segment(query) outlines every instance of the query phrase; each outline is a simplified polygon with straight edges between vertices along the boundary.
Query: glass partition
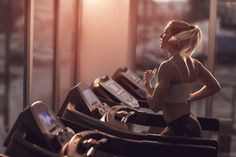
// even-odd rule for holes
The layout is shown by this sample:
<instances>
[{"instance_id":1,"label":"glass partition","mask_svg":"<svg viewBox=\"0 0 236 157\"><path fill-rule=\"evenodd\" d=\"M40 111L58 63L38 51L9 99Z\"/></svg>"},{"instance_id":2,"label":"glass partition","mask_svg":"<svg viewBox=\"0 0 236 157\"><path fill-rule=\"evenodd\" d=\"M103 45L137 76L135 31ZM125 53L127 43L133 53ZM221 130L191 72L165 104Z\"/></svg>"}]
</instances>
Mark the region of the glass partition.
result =
<instances>
[{"instance_id":1,"label":"glass partition","mask_svg":"<svg viewBox=\"0 0 236 157\"><path fill-rule=\"evenodd\" d=\"M224 126L223 124L221 135L221 140L224 144L224 147L222 147L222 151L234 153L235 155L236 149L235 151L236 145L236 135L235 137L236 129L236 123L235 119L236 107L236 15L235 17L236 9L236 1L219 0L218 3L217 20L216 41L215 64L215 75L220 83L222 88L220 92L214 97L213 102L213 115L222 119Z\"/></svg>"},{"instance_id":2,"label":"glass partition","mask_svg":"<svg viewBox=\"0 0 236 157\"><path fill-rule=\"evenodd\" d=\"M28 95L32 94L32 100L28 100L32 102L40 100L43 101L53 109L57 109L61 104L55 104L55 100L60 98L59 102L62 103L67 93L76 82L76 65L78 34L78 0L35 0L31 1L21 0L0 0L0 84L0 142L2 147L0 147L0 153L5 152L2 144L6 137L9 130L12 126L20 112L27 106L31 104L23 104L25 97L31 99L30 96L24 95L26 87L30 89L32 88L32 93L27 93ZM32 74L32 87L28 87L27 85L31 86L29 79L27 77L31 76L31 71L25 75L29 68L27 64L30 57L26 59L29 54L28 48L33 46L33 61ZM27 24L27 20L30 19L29 15L34 15L33 20ZM26 25L34 30L27 31ZM58 86L58 90L56 93L54 86ZM33 41L26 37L33 36ZM55 65L57 60L59 66Z\"/></svg>"},{"instance_id":3,"label":"glass partition","mask_svg":"<svg viewBox=\"0 0 236 157\"><path fill-rule=\"evenodd\" d=\"M218 2L217 22L216 43L215 66L215 74L221 85L222 90L214 100L214 104L218 104L213 106L214 114L221 117L230 118L233 120L235 119L235 110L234 105L235 107L236 87L236 16L234 16L236 11L236 2L230 2L222 0ZM225 108L221 113L217 112L218 108ZM236 125L234 125L234 126L236 130Z\"/></svg>"},{"instance_id":4,"label":"glass partition","mask_svg":"<svg viewBox=\"0 0 236 157\"><path fill-rule=\"evenodd\" d=\"M52 107L52 103L53 81L53 70L54 36L54 0L35 0L34 19L34 28L33 61L33 66L32 89L32 102L40 100L44 101L44 102Z\"/></svg>"},{"instance_id":5,"label":"glass partition","mask_svg":"<svg viewBox=\"0 0 236 157\"><path fill-rule=\"evenodd\" d=\"M1 101L0 108L0 140L1 146L7 134L7 133L15 121L19 113L23 108L23 73L24 67L23 69L24 63L24 31L25 27L24 20L24 15L25 10L24 6L25 0L10 0L6 1L0 0L0 103Z\"/></svg>"},{"instance_id":6,"label":"glass partition","mask_svg":"<svg viewBox=\"0 0 236 157\"><path fill-rule=\"evenodd\" d=\"M60 7L59 32L59 53L58 51L59 56L60 80L59 87L60 85L60 97L59 104L61 105L63 102L70 88L76 83L75 80L76 71L75 73L77 46L77 35L78 35L76 30L78 29L77 26L78 15L76 15L78 7L78 3L77 0L60 0L59 9Z\"/></svg>"}]
</instances>

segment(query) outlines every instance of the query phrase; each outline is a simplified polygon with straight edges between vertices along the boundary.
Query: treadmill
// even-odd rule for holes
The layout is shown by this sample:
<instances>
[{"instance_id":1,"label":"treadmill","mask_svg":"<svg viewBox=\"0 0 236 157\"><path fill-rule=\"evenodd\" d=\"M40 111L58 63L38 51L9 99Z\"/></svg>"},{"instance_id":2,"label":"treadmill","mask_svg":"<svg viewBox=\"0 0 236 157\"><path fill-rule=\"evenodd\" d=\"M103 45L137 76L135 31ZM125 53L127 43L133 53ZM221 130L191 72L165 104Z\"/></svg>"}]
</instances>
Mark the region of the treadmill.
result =
<instances>
[{"instance_id":1,"label":"treadmill","mask_svg":"<svg viewBox=\"0 0 236 157\"><path fill-rule=\"evenodd\" d=\"M118 68L112 76L111 78L126 90L135 97L138 101L142 100L143 101L147 101L146 96L146 88L145 88L143 79L133 71L126 67L122 68ZM205 128L204 124L205 125L212 125L212 123L210 122L204 123L200 122L202 126L203 127ZM217 125L217 127L213 130L217 131L219 130ZM204 120L202 118L198 118L199 122L200 121ZM144 121L143 119L139 119L139 121ZM101 89L97 89L97 91L101 91ZM113 98L112 100L115 101L117 100ZM110 115L110 120L112 115ZM101 93L104 94L104 92ZM110 114L112 114L111 111ZM204 121L206 120L205 118ZM98 84L97 86L99 86Z\"/></svg>"},{"instance_id":2,"label":"treadmill","mask_svg":"<svg viewBox=\"0 0 236 157\"><path fill-rule=\"evenodd\" d=\"M74 131L69 128L65 127L53 112L48 108L46 104L41 101L37 101L25 109L21 112L13 126L4 142L4 146L7 147L5 154L14 157L56 157L60 156L60 151L65 144L69 141L74 134Z\"/></svg>"},{"instance_id":3,"label":"treadmill","mask_svg":"<svg viewBox=\"0 0 236 157\"><path fill-rule=\"evenodd\" d=\"M29 157L79 157L98 157L112 157L116 156L127 157L131 157L135 156L140 157L146 155L151 156L170 157L174 154L178 156L185 157L192 156L192 152L196 152L193 156L216 156L215 148L211 146L204 146L194 145L190 146L182 144L180 145L176 145L152 141L125 139L120 137L116 137L111 135L94 130L81 131L76 134L69 128L65 127L51 110L42 102L35 102L21 113L9 134L4 144L7 146L6 154L15 157L20 157L24 156ZM81 129L80 124L79 127Z\"/></svg>"},{"instance_id":4,"label":"treadmill","mask_svg":"<svg viewBox=\"0 0 236 157\"><path fill-rule=\"evenodd\" d=\"M143 111L138 110L131 107L128 107L134 114L127 118L127 115L120 115L118 112L118 120L114 119L112 123L107 122L105 117L107 112L112 108L116 108L119 106L110 107L106 103L105 107L98 97L92 91L87 84L81 82L71 89L66 98L59 111L58 115L65 125L72 128L75 131L77 131L77 125L81 125L89 127L91 129L96 129L103 132L119 137L130 139L140 140L155 141L168 143L173 144L199 145L212 146L214 147L216 152L218 148L218 143L216 140L203 138L191 138L162 136L158 134L142 133L134 132L130 130L126 123L134 116L140 117L143 121L147 120L149 124L166 125L161 115L147 113ZM207 120L215 124L217 126L207 126L202 129L214 130L215 127L217 127L218 123L217 119L209 119L205 118L207 119L202 119L204 124ZM126 116L126 121L119 121L120 116ZM121 105L119 107L126 109L127 106Z\"/></svg>"},{"instance_id":5,"label":"treadmill","mask_svg":"<svg viewBox=\"0 0 236 157\"><path fill-rule=\"evenodd\" d=\"M159 120L157 124L159 124L161 128L162 127L166 127L166 125L164 121L163 116L158 113L150 112L149 110L142 110L141 106L138 100L133 96L126 90L124 88L111 78L105 75L106 76L96 78L93 83L91 87L92 90L99 99L100 100L105 103L109 105L110 107L114 106L121 105L133 108L134 109L139 109L140 113L142 112L141 116L140 114L136 114L136 115L140 115L136 122L138 122L142 121L142 123L148 122L149 120L143 118L149 116L142 116L142 114L149 115L152 115L159 116ZM219 121L217 118L205 117L198 117L198 119L201 125L203 130L218 131L219 131L220 125L219 126ZM154 124L155 124L155 122L156 121L152 122L153 121L149 122L149 125ZM156 119L152 117L148 119Z\"/></svg>"}]
</instances>

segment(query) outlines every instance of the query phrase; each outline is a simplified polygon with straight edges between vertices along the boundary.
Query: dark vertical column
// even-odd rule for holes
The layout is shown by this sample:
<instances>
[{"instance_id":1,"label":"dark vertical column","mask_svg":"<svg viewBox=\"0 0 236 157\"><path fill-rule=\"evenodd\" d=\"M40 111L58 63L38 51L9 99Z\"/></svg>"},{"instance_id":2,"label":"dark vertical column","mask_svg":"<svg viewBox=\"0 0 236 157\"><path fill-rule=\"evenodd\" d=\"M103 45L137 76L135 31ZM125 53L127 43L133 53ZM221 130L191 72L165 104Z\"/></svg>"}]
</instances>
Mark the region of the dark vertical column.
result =
<instances>
[{"instance_id":1,"label":"dark vertical column","mask_svg":"<svg viewBox=\"0 0 236 157\"><path fill-rule=\"evenodd\" d=\"M60 67L59 63L60 61L60 57L59 38L59 29L60 11L60 1L56 0L54 0L54 31L53 52L53 82L52 86L53 90L52 95L52 110L55 112L57 112L57 103L58 105L60 98L59 100L60 90Z\"/></svg>"},{"instance_id":2,"label":"dark vertical column","mask_svg":"<svg viewBox=\"0 0 236 157\"><path fill-rule=\"evenodd\" d=\"M4 25L5 39L5 60L4 71L5 69L4 78L4 105L3 110L4 118L3 123L6 132L8 132L9 128L9 102L10 84L10 61L10 54L11 52L10 47L11 33L12 19L11 4L11 0L8 0L6 6L4 15L5 21Z\"/></svg>"},{"instance_id":3,"label":"dark vertical column","mask_svg":"<svg viewBox=\"0 0 236 157\"><path fill-rule=\"evenodd\" d=\"M78 56L79 51L80 39L79 41L80 37L79 39L80 31L79 33L80 21L80 14L81 16L80 12L81 8L80 10L80 0L76 0L75 3L76 3L75 6L75 36L74 51L75 49L74 53L75 51L74 62L74 74L73 85L77 84L78 79L79 81L78 71L79 69L78 64L79 66L78 61L79 61L78 58L79 54Z\"/></svg>"},{"instance_id":4,"label":"dark vertical column","mask_svg":"<svg viewBox=\"0 0 236 157\"><path fill-rule=\"evenodd\" d=\"M83 5L83 0L78 0L78 11L77 9L78 15L78 26L77 30L78 29L76 45L77 43L76 61L76 80L77 82L80 78L80 54L81 38L81 25L83 16L82 15L83 9L82 11Z\"/></svg>"}]
</instances>

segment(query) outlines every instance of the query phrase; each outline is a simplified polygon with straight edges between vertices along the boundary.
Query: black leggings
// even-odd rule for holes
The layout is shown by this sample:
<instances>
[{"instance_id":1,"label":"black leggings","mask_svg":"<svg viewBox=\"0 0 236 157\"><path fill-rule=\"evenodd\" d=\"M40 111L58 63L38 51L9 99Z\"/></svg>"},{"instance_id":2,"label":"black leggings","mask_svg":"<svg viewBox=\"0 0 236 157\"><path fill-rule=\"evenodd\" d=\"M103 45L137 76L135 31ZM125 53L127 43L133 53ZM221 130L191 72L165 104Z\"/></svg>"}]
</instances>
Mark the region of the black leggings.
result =
<instances>
[{"instance_id":1,"label":"black leggings","mask_svg":"<svg viewBox=\"0 0 236 157\"><path fill-rule=\"evenodd\" d=\"M201 127L199 121L190 113L185 115L184 115L175 120L167 124L168 127L164 129L161 133L161 135L173 136L177 136L194 137L200 137L201 135Z\"/></svg>"}]
</instances>

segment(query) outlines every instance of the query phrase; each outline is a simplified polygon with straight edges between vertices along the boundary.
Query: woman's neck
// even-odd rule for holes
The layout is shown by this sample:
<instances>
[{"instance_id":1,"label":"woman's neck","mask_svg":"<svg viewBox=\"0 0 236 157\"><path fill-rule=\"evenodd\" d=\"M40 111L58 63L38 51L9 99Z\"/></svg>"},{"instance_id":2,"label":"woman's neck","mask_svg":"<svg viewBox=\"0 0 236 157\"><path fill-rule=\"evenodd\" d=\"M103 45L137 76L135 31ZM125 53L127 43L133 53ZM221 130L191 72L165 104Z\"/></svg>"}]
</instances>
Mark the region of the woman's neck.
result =
<instances>
[{"instance_id":1,"label":"woman's neck","mask_svg":"<svg viewBox=\"0 0 236 157\"><path fill-rule=\"evenodd\" d=\"M173 53L169 53L169 57L171 58L182 59L184 58L179 54L181 53L175 52L171 52Z\"/></svg>"},{"instance_id":2,"label":"woman's neck","mask_svg":"<svg viewBox=\"0 0 236 157\"><path fill-rule=\"evenodd\" d=\"M184 61L185 63L186 64L188 56L182 56L178 53L176 54L170 55L170 58L168 59L172 59L176 61Z\"/></svg>"}]
</instances>

